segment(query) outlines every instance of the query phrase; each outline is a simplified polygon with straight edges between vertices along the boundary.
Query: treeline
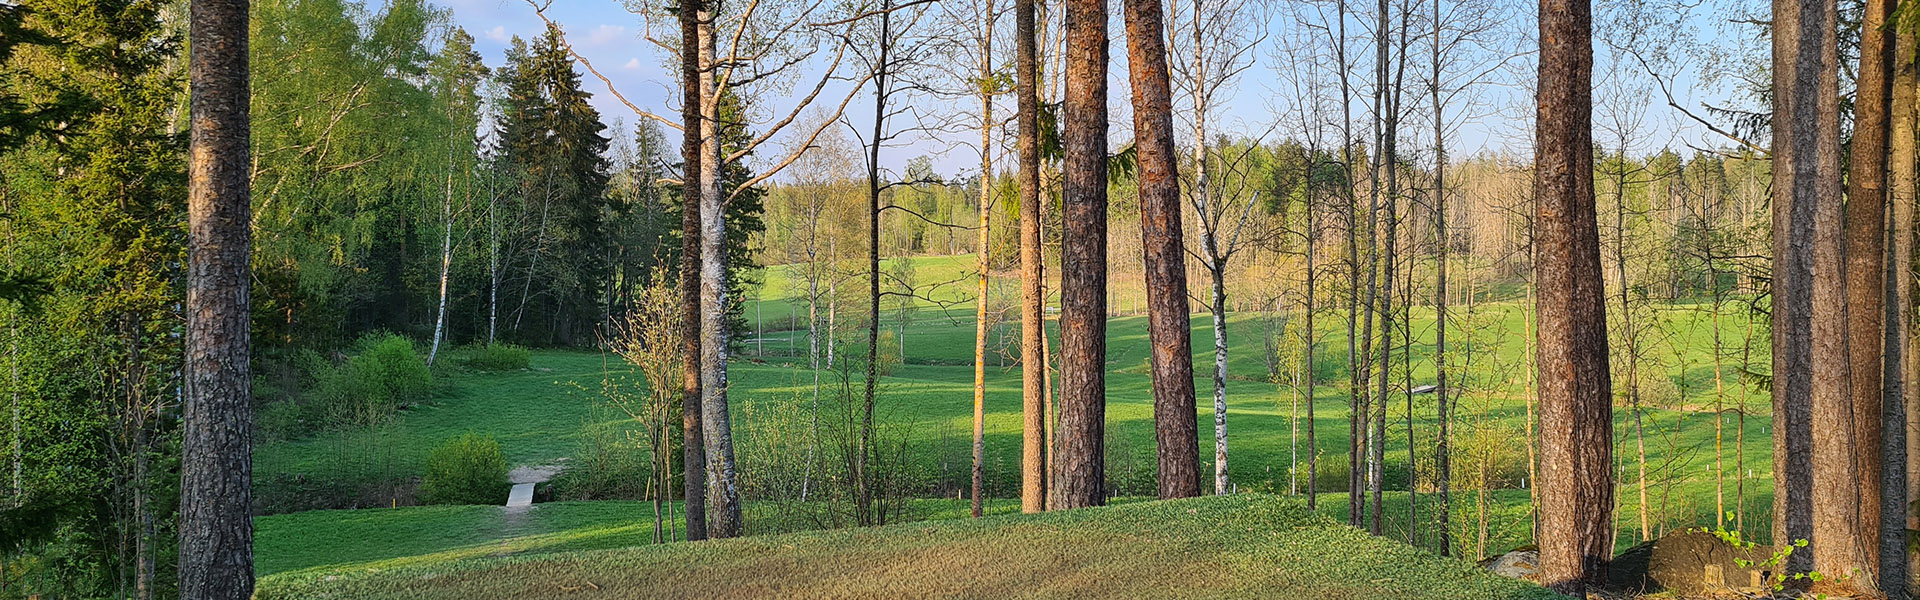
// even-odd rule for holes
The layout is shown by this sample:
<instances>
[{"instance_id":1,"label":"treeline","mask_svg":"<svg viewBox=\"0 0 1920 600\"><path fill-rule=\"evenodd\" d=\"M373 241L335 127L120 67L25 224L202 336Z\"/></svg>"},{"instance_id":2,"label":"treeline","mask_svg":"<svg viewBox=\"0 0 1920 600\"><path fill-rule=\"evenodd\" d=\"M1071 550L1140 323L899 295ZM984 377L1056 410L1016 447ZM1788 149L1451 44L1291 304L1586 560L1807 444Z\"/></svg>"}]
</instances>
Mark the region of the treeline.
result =
<instances>
[{"instance_id":1,"label":"treeline","mask_svg":"<svg viewBox=\"0 0 1920 600\"><path fill-rule=\"evenodd\" d=\"M680 260L678 163L656 123L611 127L595 109L557 29L531 40L514 39L504 57L481 57L446 9L415 0L374 5L342 0L264 0L251 3L251 314L255 392L262 439L376 424L404 404L358 393L344 349L391 343L377 332L400 333L429 365L463 345L595 346L654 270ZM0 255L1 393L7 399L5 519L0 519L0 595L172 597L181 474L187 239L187 3L134 0L0 4ZM754 277L752 248L744 235L728 247L729 286L742 289ZM729 227L759 231L759 190L748 190L728 211ZM723 175L729 189L754 177L743 162ZM751 133L738 124L723 128L729 139L747 140ZM726 114L747 110L731 97Z\"/></svg>"}]
</instances>

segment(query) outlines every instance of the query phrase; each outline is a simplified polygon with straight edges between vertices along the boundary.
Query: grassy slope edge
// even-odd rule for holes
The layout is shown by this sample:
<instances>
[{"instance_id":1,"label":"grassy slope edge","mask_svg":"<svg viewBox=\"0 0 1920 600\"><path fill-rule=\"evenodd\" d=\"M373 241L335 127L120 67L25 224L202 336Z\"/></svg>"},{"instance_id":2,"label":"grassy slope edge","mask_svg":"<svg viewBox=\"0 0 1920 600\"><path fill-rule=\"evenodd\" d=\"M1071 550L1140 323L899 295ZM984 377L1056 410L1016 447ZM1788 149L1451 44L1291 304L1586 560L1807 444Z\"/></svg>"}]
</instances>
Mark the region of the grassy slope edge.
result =
<instances>
[{"instance_id":1,"label":"grassy slope edge","mask_svg":"<svg viewBox=\"0 0 1920 600\"><path fill-rule=\"evenodd\" d=\"M522 556L471 558L440 563L333 573L312 570L263 578L256 598L444 598L448 599L566 597L576 598L939 597L1175 597L1440 598L1543 599L1558 597L1532 584L1492 576L1467 563L1370 536L1307 511L1296 501L1258 493L1072 511L753 537L722 541Z\"/></svg>"}]
</instances>

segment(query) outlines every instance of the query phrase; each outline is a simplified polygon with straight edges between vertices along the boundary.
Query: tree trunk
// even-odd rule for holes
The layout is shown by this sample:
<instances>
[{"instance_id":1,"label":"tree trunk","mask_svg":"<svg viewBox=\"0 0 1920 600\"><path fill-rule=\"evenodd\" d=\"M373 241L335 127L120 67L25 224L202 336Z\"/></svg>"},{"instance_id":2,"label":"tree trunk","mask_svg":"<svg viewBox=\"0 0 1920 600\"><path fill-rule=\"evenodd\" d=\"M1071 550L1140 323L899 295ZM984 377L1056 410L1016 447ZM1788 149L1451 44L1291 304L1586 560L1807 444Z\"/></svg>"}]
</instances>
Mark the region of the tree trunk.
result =
<instances>
[{"instance_id":1,"label":"tree trunk","mask_svg":"<svg viewBox=\"0 0 1920 600\"><path fill-rule=\"evenodd\" d=\"M856 486L856 517L861 526L877 523L873 510L875 477L871 470L875 443L873 418L876 403L879 357L880 303L880 269L881 185L879 179L879 152L886 119L891 42L891 0L882 0L880 12L879 56L874 77L874 119L867 168L869 233L868 242L868 266L869 300L866 374L857 449L854 456L853 475Z\"/></svg>"},{"instance_id":2,"label":"tree trunk","mask_svg":"<svg viewBox=\"0 0 1920 600\"><path fill-rule=\"evenodd\" d=\"M1777 541L1811 540L1812 567L1834 575L1866 568L1856 528L1858 481L1850 442L1854 433L1847 381L1844 278L1842 273L1837 96L1836 8L1831 5L1775 0L1773 51L1775 85L1774 116L1774 323L1776 478L1779 482ZM1796 553L1789 567L1792 572L1806 569L1806 561Z\"/></svg>"},{"instance_id":3,"label":"tree trunk","mask_svg":"<svg viewBox=\"0 0 1920 600\"><path fill-rule=\"evenodd\" d=\"M986 0L981 12L980 55L980 97L982 112L980 124L981 142L981 166L977 249L979 276L976 303L976 323L974 355L974 406L972 458L971 515L977 519L983 514L984 451L985 351L988 327L987 323L990 264L991 183L993 174L992 133L995 123L993 113L993 90L992 36L995 13L994 0Z\"/></svg>"},{"instance_id":4,"label":"tree trunk","mask_svg":"<svg viewBox=\"0 0 1920 600\"><path fill-rule=\"evenodd\" d=\"M192 0L189 10L190 154L188 168L188 245L182 385L183 394L179 566L179 595L198 600L244 600L253 592L250 355L250 159L250 135L248 43L248 3L244 0Z\"/></svg>"},{"instance_id":5,"label":"tree trunk","mask_svg":"<svg viewBox=\"0 0 1920 600\"><path fill-rule=\"evenodd\" d=\"M442 213L444 224L437 307L433 337L426 363L430 367L436 359L444 337L449 283L453 250L451 235L453 227L452 194L452 156L450 151Z\"/></svg>"},{"instance_id":6,"label":"tree trunk","mask_svg":"<svg viewBox=\"0 0 1920 600\"><path fill-rule=\"evenodd\" d=\"M1451 241L1448 226L1446 172L1447 155L1445 149L1444 109L1440 87L1437 83L1430 88L1434 119L1434 178L1435 274L1434 304L1436 329L1434 350L1436 414L1439 428L1436 449L1436 480L1439 497L1439 553L1443 556L1451 556L1450 427L1446 352L1447 348L1448 262ZM1441 76L1441 43L1433 46L1433 81L1438 82ZM1440 40L1442 14L1439 0L1434 0L1434 37Z\"/></svg>"},{"instance_id":7,"label":"tree trunk","mask_svg":"<svg viewBox=\"0 0 1920 600\"><path fill-rule=\"evenodd\" d=\"M499 290L503 274L499 261L499 242L497 216L498 195L494 188L494 176L489 173L488 224L488 237L489 275L487 331L486 344L489 348L495 341L497 330Z\"/></svg>"},{"instance_id":8,"label":"tree trunk","mask_svg":"<svg viewBox=\"0 0 1920 600\"><path fill-rule=\"evenodd\" d=\"M1540 48L1537 102L1535 196L1535 261L1540 294L1537 310L1540 318L1537 364L1542 435L1541 476L1541 580L1558 591L1583 598L1588 585L1603 585L1612 548L1611 532L1614 491L1612 472L1612 412L1602 275L1594 200L1591 119L1591 15L1588 0L1541 0L1539 10Z\"/></svg>"},{"instance_id":9,"label":"tree trunk","mask_svg":"<svg viewBox=\"0 0 1920 600\"><path fill-rule=\"evenodd\" d=\"M1106 340L1107 107L1108 19L1104 0L1067 0L1065 14L1067 43L1062 141L1065 152L1063 186L1064 235L1062 239L1061 328L1060 489L1061 508L1095 507L1104 503L1105 348Z\"/></svg>"},{"instance_id":10,"label":"tree trunk","mask_svg":"<svg viewBox=\"0 0 1920 600\"><path fill-rule=\"evenodd\" d=\"M1048 485L1048 447L1045 433L1048 429L1045 377L1043 294L1043 256L1040 242L1041 234L1040 165L1038 115L1038 66L1034 0L1014 0L1016 17L1016 89L1019 148L1020 221L1019 240L1022 275L1022 325L1021 358L1023 399L1022 510L1026 513L1040 512L1047 509Z\"/></svg>"},{"instance_id":11,"label":"tree trunk","mask_svg":"<svg viewBox=\"0 0 1920 600\"><path fill-rule=\"evenodd\" d=\"M1209 260L1208 270L1211 282L1210 291L1210 315L1212 327L1214 367L1212 374L1213 383L1214 441L1214 494L1225 495L1232 491L1228 471L1229 449L1225 395L1227 359L1226 317L1225 310L1226 295L1224 284L1225 260L1216 256L1218 248L1213 244L1213 233L1206 234Z\"/></svg>"},{"instance_id":12,"label":"tree trunk","mask_svg":"<svg viewBox=\"0 0 1920 600\"><path fill-rule=\"evenodd\" d=\"M1135 143L1140 168L1138 185L1143 225L1142 239L1147 293L1155 426L1158 452L1158 492L1161 499L1199 496L1197 420L1177 162L1173 138L1171 92L1161 0L1126 0L1125 7L1131 85L1133 92Z\"/></svg>"},{"instance_id":13,"label":"tree trunk","mask_svg":"<svg viewBox=\"0 0 1920 600\"><path fill-rule=\"evenodd\" d=\"M681 34L682 121L683 126L681 299L683 335L682 377L683 497L687 539L691 541L707 539L706 498L706 457L703 427L701 362L702 358L700 272L702 243L700 209L705 179L702 116L703 81L707 80L700 67L701 13L706 10L704 0L680 0L677 11Z\"/></svg>"},{"instance_id":14,"label":"tree trunk","mask_svg":"<svg viewBox=\"0 0 1920 600\"><path fill-rule=\"evenodd\" d=\"M1309 202L1306 211L1307 232L1305 241L1306 271L1304 308L1304 363L1302 384L1305 390L1306 407L1308 463L1307 484L1308 507L1310 511L1317 511L1317 462L1318 450L1316 433L1315 392L1315 348L1317 340L1315 326L1317 269L1318 221L1317 209L1310 203L1316 194L1310 186L1307 196Z\"/></svg>"},{"instance_id":15,"label":"tree trunk","mask_svg":"<svg viewBox=\"0 0 1920 600\"><path fill-rule=\"evenodd\" d=\"M1844 218L1848 377L1856 472L1863 482L1882 483L1883 391L1883 354L1887 314L1882 308L1886 292L1887 244L1885 223L1889 208L1887 187L1893 44L1886 26L1896 0L1866 0L1862 16L1859 64L1846 204ZM1858 531L1869 568L1880 569L1881 485L1858 486ZM1894 529L1904 534L1904 519L1900 519ZM1904 547L1895 551L1904 557Z\"/></svg>"},{"instance_id":16,"label":"tree trunk","mask_svg":"<svg viewBox=\"0 0 1920 600\"><path fill-rule=\"evenodd\" d=\"M1882 420L1884 424L1880 540L1880 585L1893 598L1910 597L1911 567L1906 560L1907 528L1911 527L1908 504L1912 499L1912 445L1916 440L1910 429L1913 419L1912 410L1915 356L1911 344L1913 333L1913 268L1916 177L1920 177L1920 156L1916 156L1916 82L1914 63L1915 37L1904 32L1890 41L1895 48L1892 94L1890 105L1889 184L1890 216L1886 292L1882 308L1885 313Z\"/></svg>"},{"instance_id":17,"label":"tree trunk","mask_svg":"<svg viewBox=\"0 0 1920 600\"><path fill-rule=\"evenodd\" d=\"M711 5L703 5L698 15L699 63L705 67L699 81L701 96L700 134L703 157L700 175L700 272L701 394L702 428L706 457L709 535L720 539L741 535L741 508L728 405L728 361L730 349L726 322L727 302L725 255L725 200L720 184L723 150L718 132L721 85L710 73L718 60L713 19L716 13Z\"/></svg>"},{"instance_id":18,"label":"tree trunk","mask_svg":"<svg viewBox=\"0 0 1920 600\"><path fill-rule=\"evenodd\" d=\"M1345 225L1346 257L1349 274L1349 285L1347 297L1346 346L1349 405L1348 484L1348 525L1358 527L1361 523L1362 499L1359 493L1360 469L1361 412L1364 389L1360 379L1360 354L1357 347L1360 307L1359 284L1361 277L1358 238L1359 211L1354 190L1353 166L1354 160L1349 76L1346 52L1346 29L1347 13L1345 0L1336 0L1336 58L1340 69L1343 193L1345 204Z\"/></svg>"}]
</instances>

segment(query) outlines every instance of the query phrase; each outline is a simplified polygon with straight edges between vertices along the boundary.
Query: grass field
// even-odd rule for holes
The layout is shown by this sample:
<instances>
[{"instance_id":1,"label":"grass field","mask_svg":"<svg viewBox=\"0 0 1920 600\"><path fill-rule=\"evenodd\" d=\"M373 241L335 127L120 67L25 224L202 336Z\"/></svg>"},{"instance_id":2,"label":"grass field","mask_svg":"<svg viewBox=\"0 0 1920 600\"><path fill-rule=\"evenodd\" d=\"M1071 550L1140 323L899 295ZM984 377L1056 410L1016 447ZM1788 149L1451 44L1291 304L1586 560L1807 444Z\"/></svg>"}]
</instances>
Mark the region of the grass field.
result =
<instances>
[{"instance_id":1,"label":"grass field","mask_svg":"<svg viewBox=\"0 0 1920 600\"><path fill-rule=\"evenodd\" d=\"M1525 599L1558 597L1541 587L1488 574L1471 564L1373 537L1304 510L1297 501L1257 493L1029 515L1014 515L744 538L723 541L509 556L463 556L332 571L292 572L264 578L257 598L526 598L565 595L570 598L929 597L978 598L1027 597L1050 598L1120 597L1185 598L1246 597L1456 599Z\"/></svg>"},{"instance_id":2,"label":"grass field","mask_svg":"<svg viewBox=\"0 0 1920 600\"><path fill-rule=\"evenodd\" d=\"M1645 327L1640 427L1644 432L1650 487L1646 503L1651 533L1714 523L1721 509L1743 513L1747 538L1766 538L1771 494L1767 399L1735 375L1740 353L1723 350L1720 386L1715 383L1711 305L1660 306L1637 316ZM525 372L460 374L437 401L405 412L397 425L377 432L330 433L303 440L264 443L256 450L256 472L263 478L295 475L322 479L341 469L386 469L414 473L428 448L470 430L495 435L512 465L555 464L583 452L583 432L592 427L630 428L627 419L595 408L604 380L632 373L617 359L589 352L538 351ZM1520 302L1483 300L1455 304L1449 337L1454 395L1454 498L1450 514L1457 548L1499 552L1531 541L1525 477L1526 315ZM531 550L616 547L650 540L651 508L633 503L555 503L522 520L507 522L491 507L424 507L374 511L324 511L262 518L262 573L326 565L326 545L295 541L324 538L392 540L345 546L339 565ZM884 423L908 434L912 459L950 492L965 481L972 400L972 308L926 305L905 329L905 363L883 380L878 412ZM1296 488L1288 472L1298 464L1302 481L1308 456L1305 391L1269 380L1262 334L1292 315L1232 314L1228 394L1232 478L1238 490L1283 494ZM733 362L730 375L743 470L770 453L797 451L759 433L770 420L797 418L813 391L803 332L766 331ZM1150 494L1154 452L1144 317L1123 316L1109 321L1108 456L1110 485L1120 494ZM1313 403L1323 490L1344 490L1348 413L1343 312L1321 314ZM1001 499L1016 497L1020 428L1019 370L1006 354L989 354L986 412L988 496ZM1432 309L1416 306L1412 312L1412 369L1391 371L1387 457L1390 480L1404 482L1408 459L1406 388L1432 382ZM1621 548L1638 542L1641 508L1634 418L1621 383L1615 420ZM1438 511L1429 475L1437 426L1432 395L1413 395L1414 463L1423 475L1417 514L1422 545L1432 546ZM1201 314L1194 317L1202 460L1212 463L1210 322ZM1387 495L1384 518L1389 537L1406 539L1409 506L1403 483ZM1718 318L1723 347L1737 348L1749 325L1744 311L1730 303ZM1723 404L1725 500L1716 495L1714 403ZM916 268L925 279L963 274L965 261L941 257ZM767 320L790 286L775 268L762 294ZM915 510L931 520L962 513L930 498ZM1323 495L1320 512L1345 519L1344 494ZM1495 483L1483 506L1477 490L1481 464ZM1736 448L1737 406L1749 407L1743 445ZM1019 324L1006 323L990 339L1012 340ZM837 339L851 346L861 333L842 330ZM761 532L797 529L763 520ZM418 523L419 535L372 535L407 530ZM1735 476L1744 476L1746 495L1737 497ZM1747 359L1763 365L1764 345ZM841 306L843 327L856 308ZM899 327L888 315L882 326Z\"/></svg>"}]
</instances>

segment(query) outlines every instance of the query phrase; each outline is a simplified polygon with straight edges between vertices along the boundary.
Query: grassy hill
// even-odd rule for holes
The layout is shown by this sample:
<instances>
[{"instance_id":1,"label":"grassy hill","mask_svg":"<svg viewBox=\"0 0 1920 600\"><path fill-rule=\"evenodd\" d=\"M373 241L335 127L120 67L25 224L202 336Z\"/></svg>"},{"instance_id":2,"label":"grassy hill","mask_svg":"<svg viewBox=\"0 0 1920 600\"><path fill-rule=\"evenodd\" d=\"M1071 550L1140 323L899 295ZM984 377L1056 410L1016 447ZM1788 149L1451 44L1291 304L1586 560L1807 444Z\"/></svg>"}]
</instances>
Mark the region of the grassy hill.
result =
<instances>
[{"instance_id":1,"label":"grassy hill","mask_svg":"<svg viewBox=\"0 0 1920 600\"><path fill-rule=\"evenodd\" d=\"M1109 597L1194 598L1235 597L1457 599L1556 599L1545 588L1489 575L1467 562L1439 557L1392 541L1372 537L1305 510L1297 501L1257 493L1030 515L1018 515L752 537L731 540L518 556L460 557L387 567L289 573L262 579L257 598L447 599L565 597L574 598L841 598L845 597L1060 598Z\"/></svg>"}]
</instances>

